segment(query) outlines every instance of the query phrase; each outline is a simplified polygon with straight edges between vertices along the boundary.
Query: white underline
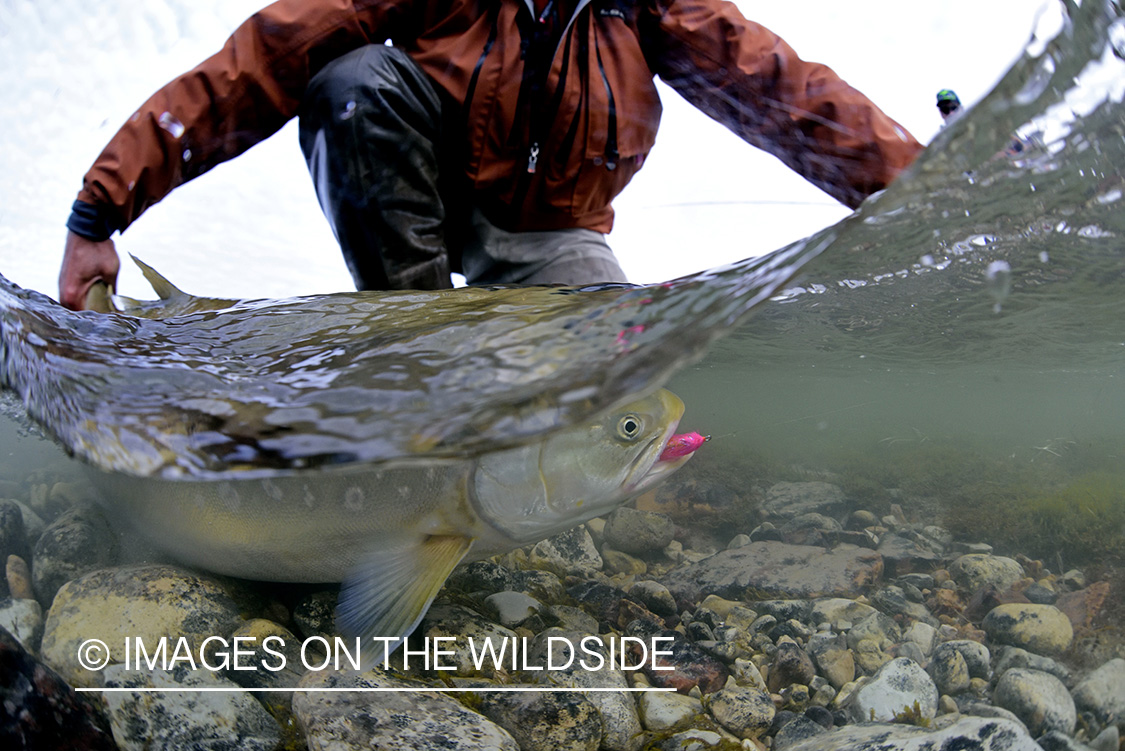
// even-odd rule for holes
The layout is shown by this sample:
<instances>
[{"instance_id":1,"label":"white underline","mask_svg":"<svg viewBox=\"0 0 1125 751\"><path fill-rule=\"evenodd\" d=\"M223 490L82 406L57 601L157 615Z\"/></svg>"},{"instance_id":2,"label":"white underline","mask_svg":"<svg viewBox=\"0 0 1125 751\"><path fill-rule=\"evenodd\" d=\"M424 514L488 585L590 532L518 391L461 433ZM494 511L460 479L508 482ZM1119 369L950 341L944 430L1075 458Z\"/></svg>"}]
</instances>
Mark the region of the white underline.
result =
<instances>
[{"instance_id":1,"label":"white underline","mask_svg":"<svg viewBox=\"0 0 1125 751\"><path fill-rule=\"evenodd\" d=\"M430 693L469 692L474 693L497 692L522 692L545 693L576 692L674 692L676 688L637 687L631 688L583 687L564 688L560 687L456 687L434 688L386 687L354 687L288 688L274 687L264 688L200 687L122 687L91 688L75 687L76 692L111 693L148 693L159 692L226 693L256 692L265 693L297 692L308 693L353 692L390 693Z\"/></svg>"}]
</instances>

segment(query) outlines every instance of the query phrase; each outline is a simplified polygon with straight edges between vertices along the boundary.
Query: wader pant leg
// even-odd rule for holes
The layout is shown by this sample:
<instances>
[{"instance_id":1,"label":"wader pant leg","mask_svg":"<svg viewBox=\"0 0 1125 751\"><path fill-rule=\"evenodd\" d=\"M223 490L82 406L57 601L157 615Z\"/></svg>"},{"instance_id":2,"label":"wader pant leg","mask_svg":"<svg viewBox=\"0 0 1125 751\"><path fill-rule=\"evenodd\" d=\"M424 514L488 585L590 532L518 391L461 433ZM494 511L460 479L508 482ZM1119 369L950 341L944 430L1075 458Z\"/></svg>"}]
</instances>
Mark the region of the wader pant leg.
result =
<instances>
[{"instance_id":1,"label":"wader pant leg","mask_svg":"<svg viewBox=\"0 0 1125 751\"><path fill-rule=\"evenodd\" d=\"M383 45L368 45L332 61L312 78L299 110L299 137L320 204L337 238L357 289L438 289L451 287L450 268L444 233L445 209L439 193L439 145L442 119L440 99L426 73L401 50Z\"/></svg>"},{"instance_id":2,"label":"wader pant leg","mask_svg":"<svg viewBox=\"0 0 1125 751\"><path fill-rule=\"evenodd\" d=\"M461 266L469 285L500 284L549 284L586 285L607 282L627 282L626 277L602 233L580 228L544 231L509 232L492 225L479 210L473 209L470 232L462 251Z\"/></svg>"}]
</instances>

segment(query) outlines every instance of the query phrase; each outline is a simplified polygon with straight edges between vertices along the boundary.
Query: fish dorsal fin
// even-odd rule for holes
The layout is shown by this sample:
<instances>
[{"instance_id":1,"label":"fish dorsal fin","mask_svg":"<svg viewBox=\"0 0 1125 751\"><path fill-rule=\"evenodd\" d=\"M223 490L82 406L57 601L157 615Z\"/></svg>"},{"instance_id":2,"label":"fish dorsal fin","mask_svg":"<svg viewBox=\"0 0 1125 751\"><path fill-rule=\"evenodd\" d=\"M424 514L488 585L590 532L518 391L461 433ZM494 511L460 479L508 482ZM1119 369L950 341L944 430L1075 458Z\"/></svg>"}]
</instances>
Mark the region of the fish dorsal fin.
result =
<instances>
[{"instance_id":1,"label":"fish dorsal fin","mask_svg":"<svg viewBox=\"0 0 1125 751\"><path fill-rule=\"evenodd\" d=\"M362 638L364 644L372 644L372 637L387 637L395 639L388 645L387 654L393 652L419 623L446 579L471 548L472 539L460 536L430 536L421 541L411 540L399 545L381 546L368 554L342 584L336 616L337 626L343 634ZM381 654L383 650L375 649L372 654Z\"/></svg>"},{"instance_id":2,"label":"fish dorsal fin","mask_svg":"<svg viewBox=\"0 0 1125 751\"><path fill-rule=\"evenodd\" d=\"M160 299L167 300L179 297L185 297L188 295L174 285L153 268L142 261L130 253L130 256L134 262L140 269L143 275L153 288Z\"/></svg>"}]
</instances>

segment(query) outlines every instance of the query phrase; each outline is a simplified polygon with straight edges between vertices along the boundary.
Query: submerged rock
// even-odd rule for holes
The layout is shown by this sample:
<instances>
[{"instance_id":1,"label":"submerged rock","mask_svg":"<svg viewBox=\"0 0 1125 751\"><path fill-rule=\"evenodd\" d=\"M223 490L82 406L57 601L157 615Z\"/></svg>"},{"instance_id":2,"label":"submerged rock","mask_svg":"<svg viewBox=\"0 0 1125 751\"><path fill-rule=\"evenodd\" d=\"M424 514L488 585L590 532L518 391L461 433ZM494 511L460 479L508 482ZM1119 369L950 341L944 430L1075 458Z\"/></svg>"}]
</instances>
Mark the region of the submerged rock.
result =
<instances>
[{"instance_id":1,"label":"submerged rock","mask_svg":"<svg viewBox=\"0 0 1125 751\"><path fill-rule=\"evenodd\" d=\"M988 587L1001 592L1006 590L1022 578L1024 574L1023 569L1018 562L1010 558L978 553L970 553L957 558L949 567L949 572L953 578L963 589L972 592Z\"/></svg>"},{"instance_id":2,"label":"submerged rock","mask_svg":"<svg viewBox=\"0 0 1125 751\"><path fill-rule=\"evenodd\" d=\"M899 716L916 714L921 718L932 719L936 716L939 695L933 681L920 665L906 658L897 658L883 665L868 682L856 689L850 698L849 713L855 722L890 721Z\"/></svg>"},{"instance_id":3,"label":"submerged rock","mask_svg":"<svg viewBox=\"0 0 1125 751\"><path fill-rule=\"evenodd\" d=\"M803 514L814 513L833 515L842 511L845 503L844 493L838 486L823 482L781 482L774 484L767 492L761 509L770 517L789 519Z\"/></svg>"},{"instance_id":4,"label":"submerged rock","mask_svg":"<svg viewBox=\"0 0 1125 751\"><path fill-rule=\"evenodd\" d=\"M819 547L791 545L772 541L762 541L732 550L725 550L696 563L680 567L661 580L676 597L695 602L708 593L735 600L753 600L768 597L807 598L826 597L855 597L877 582L882 572L882 559L875 551L843 545L829 551Z\"/></svg>"},{"instance_id":5,"label":"submerged rock","mask_svg":"<svg viewBox=\"0 0 1125 751\"><path fill-rule=\"evenodd\" d=\"M707 708L711 715L725 728L740 738L756 738L770 728L776 710L769 694L756 689L741 687L731 687L720 690L708 698Z\"/></svg>"},{"instance_id":6,"label":"submerged rock","mask_svg":"<svg viewBox=\"0 0 1125 751\"><path fill-rule=\"evenodd\" d=\"M959 749L978 751L1043 751L1019 723L1011 720L991 718L964 717L948 727L938 730L899 724L870 724L845 726L788 747L786 751L908 751L950 750Z\"/></svg>"},{"instance_id":7,"label":"submerged rock","mask_svg":"<svg viewBox=\"0 0 1125 751\"><path fill-rule=\"evenodd\" d=\"M113 751L116 747L108 725L92 704L74 690L56 673L30 655L17 640L0 627L0 746L11 751L61 751L75 749L86 751Z\"/></svg>"},{"instance_id":8,"label":"submerged rock","mask_svg":"<svg viewBox=\"0 0 1125 751\"><path fill-rule=\"evenodd\" d=\"M1125 659L1115 658L1103 665L1080 681L1073 691L1073 698L1078 708L1094 713L1100 722L1109 725L1125 724Z\"/></svg>"},{"instance_id":9,"label":"submerged rock","mask_svg":"<svg viewBox=\"0 0 1125 751\"><path fill-rule=\"evenodd\" d=\"M606 543L616 550L631 554L658 554L674 539L674 523L667 515L621 507L612 512L608 517L604 532Z\"/></svg>"},{"instance_id":10,"label":"submerged rock","mask_svg":"<svg viewBox=\"0 0 1125 751\"><path fill-rule=\"evenodd\" d=\"M57 592L64 584L90 572L112 565L116 560L116 538L101 513L94 506L83 506L71 510L61 516L46 529L35 545L32 564L33 584L38 599L44 607L49 607Z\"/></svg>"},{"instance_id":11,"label":"submerged rock","mask_svg":"<svg viewBox=\"0 0 1125 751\"><path fill-rule=\"evenodd\" d=\"M520 751L555 751L562 749L577 751L595 751L600 746L603 733L602 720L599 712L582 693L486 693L481 695L480 711L498 725L507 730L518 743Z\"/></svg>"},{"instance_id":12,"label":"submerged rock","mask_svg":"<svg viewBox=\"0 0 1125 751\"><path fill-rule=\"evenodd\" d=\"M0 628L4 629L26 649L33 654L37 654L42 635L44 622L41 607L37 601L26 599L7 599L0 600Z\"/></svg>"},{"instance_id":13,"label":"submerged rock","mask_svg":"<svg viewBox=\"0 0 1125 751\"><path fill-rule=\"evenodd\" d=\"M391 692L377 694L377 701L368 693L334 692L330 693L309 691L293 694L293 710L306 736L310 749L400 749L404 751L521 751L520 747L508 732L478 713L468 709L449 696L438 693ZM359 673L326 672L308 673L299 684L303 688L420 688L425 684L391 678L378 671Z\"/></svg>"},{"instance_id":14,"label":"submerged rock","mask_svg":"<svg viewBox=\"0 0 1125 751\"><path fill-rule=\"evenodd\" d=\"M981 625L992 641L1023 648L1039 654L1059 654L1067 649L1073 639L1073 629L1070 621L1064 613L1053 606L1028 603L1008 603L993 608L984 618Z\"/></svg>"},{"instance_id":15,"label":"submerged rock","mask_svg":"<svg viewBox=\"0 0 1125 751\"><path fill-rule=\"evenodd\" d=\"M1077 719L1075 703L1064 685L1054 675L1030 669L1014 668L1005 672L998 682L993 698L997 705L1012 712L1023 721L1031 733L1037 736L1052 730L1060 731L1068 735L1073 734Z\"/></svg>"},{"instance_id":16,"label":"submerged rock","mask_svg":"<svg viewBox=\"0 0 1125 751\"><path fill-rule=\"evenodd\" d=\"M263 706L251 694L238 692L236 684L208 670L143 671L125 670L123 665L111 665L102 672L106 688L128 687L172 689L158 692L111 692L103 695L115 739L121 751L146 751L155 747L167 751L191 751L202 748L225 748L270 751L281 741L281 729ZM205 688L225 690L188 692L177 688Z\"/></svg>"},{"instance_id":17,"label":"submerged rock","mask_svg":"<svg viewBox=\"0 0 1125 751\"><path fill-rule=\"evenodd\" d=\"M110 664L122 662L126 637L142 640L152 652L163 638L170 640L169 653L182 636L197 656L200 645L208 637L229 635L241 622L239 608L228 589L217 580L191 573L183 569L161 565L141 565L95 571L64 585L56 597L47 617L41 651L44 660L74 686L100 686L100 674L83 668L78 659L79 646L88 639L99 639L109 647Z\"/></svg>"}]
</instances>

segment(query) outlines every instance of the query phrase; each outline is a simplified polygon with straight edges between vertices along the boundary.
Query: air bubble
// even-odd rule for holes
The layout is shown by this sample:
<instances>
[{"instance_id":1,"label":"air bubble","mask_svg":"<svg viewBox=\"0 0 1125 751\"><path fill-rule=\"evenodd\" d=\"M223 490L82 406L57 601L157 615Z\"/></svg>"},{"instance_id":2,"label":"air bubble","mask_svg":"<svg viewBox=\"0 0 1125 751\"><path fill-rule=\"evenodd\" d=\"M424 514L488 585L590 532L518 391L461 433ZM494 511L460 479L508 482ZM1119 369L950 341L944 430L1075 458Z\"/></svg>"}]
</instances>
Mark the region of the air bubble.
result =
<instances>
[{"instance_id":1,"label":"air bubble","mask_svg":"<svg viewBox=\"0 0 1125 751\"><path fill-rule=\"evenodd\" d=\"M1006 261L998 260L990 263L986 271L986 283L989 293L995 299L994 312L1000 313L1002 303L1010 293L1012 276L1011 267Z\"/></svg>"}]
</instances>

